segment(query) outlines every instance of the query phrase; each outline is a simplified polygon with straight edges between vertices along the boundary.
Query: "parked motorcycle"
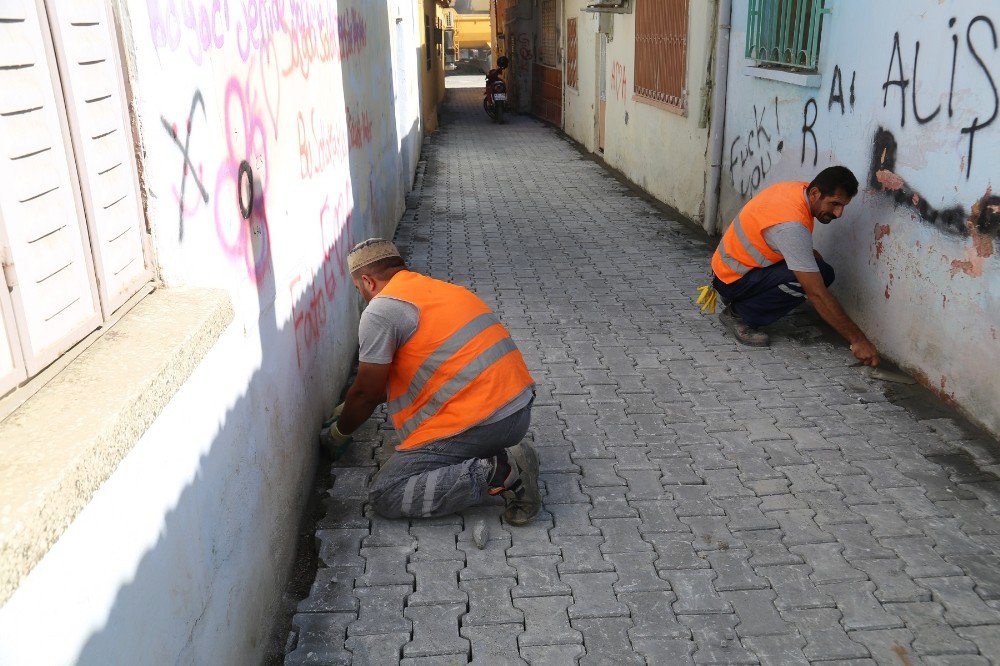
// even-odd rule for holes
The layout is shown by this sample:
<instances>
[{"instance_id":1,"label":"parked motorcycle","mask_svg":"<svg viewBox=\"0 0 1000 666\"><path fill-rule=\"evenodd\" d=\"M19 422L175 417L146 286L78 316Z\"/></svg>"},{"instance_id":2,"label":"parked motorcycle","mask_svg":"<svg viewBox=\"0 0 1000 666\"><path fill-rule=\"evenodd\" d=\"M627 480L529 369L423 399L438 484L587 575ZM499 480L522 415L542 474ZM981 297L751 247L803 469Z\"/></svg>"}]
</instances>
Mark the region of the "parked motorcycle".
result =
<instances>
[{"instance_id":1,"label":"parked motorcycle","mask_svg":"<svg viewBox=\"0 0 1000 666\"><path fill-rule=\"evenodd\" d=\"M486 76L483 105L487 114L497 123L503 123L503 116L506 108L507 92L506 84L501 78L502 71L509 66L509 59L505 56L501 56L497 62L497 68L491 69Z\"/></svg>"}]
</instances>

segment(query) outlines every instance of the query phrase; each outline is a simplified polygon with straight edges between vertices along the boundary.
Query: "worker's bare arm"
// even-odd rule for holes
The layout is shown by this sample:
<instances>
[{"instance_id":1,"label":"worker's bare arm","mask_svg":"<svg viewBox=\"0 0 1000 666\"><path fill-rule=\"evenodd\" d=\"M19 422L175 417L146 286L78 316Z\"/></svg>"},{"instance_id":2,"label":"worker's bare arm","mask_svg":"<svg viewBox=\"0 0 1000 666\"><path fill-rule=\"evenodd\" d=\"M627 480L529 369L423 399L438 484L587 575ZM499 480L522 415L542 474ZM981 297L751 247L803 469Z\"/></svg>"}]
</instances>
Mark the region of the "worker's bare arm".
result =
<instances>
[{"instance_id":1,"label":"worker's bare arm","mask_svg":"<svg viewBox=\"0 0 1000 666\"><path fill-rule=\"evenodd\" d=\"M360 362L357 376L347 393L344 408L338 421L338 429L345 434L351 434L366 421L378 406L385 400L390 368L390 364L377 364Z\"/></svg>"},{"instance_id":2,"label":"worker's bare arm","mask_svg":"<svg viewBox=\"0 0 1000 666\"><path fill-rule=\"evenodd\" d=\"M837 300L825 285L821 273L817 272L804 272L796 271L794 274L808 297L821 317L828 323L850 343L852 352L864 365L877 366L880 361L877 350L860 329L847 314Z\"/></svg>"}]
</instances>

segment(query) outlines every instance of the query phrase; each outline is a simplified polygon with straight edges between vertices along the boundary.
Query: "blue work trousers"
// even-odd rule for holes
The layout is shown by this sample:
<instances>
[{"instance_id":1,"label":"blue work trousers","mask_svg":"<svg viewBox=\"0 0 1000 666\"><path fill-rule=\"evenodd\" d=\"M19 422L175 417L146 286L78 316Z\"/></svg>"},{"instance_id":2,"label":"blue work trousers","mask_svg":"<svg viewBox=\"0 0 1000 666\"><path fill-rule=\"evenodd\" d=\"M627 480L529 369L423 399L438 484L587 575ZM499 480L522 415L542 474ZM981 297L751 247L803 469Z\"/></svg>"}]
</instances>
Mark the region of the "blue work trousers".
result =
<instances>
[{"instance_id":1,"label":"blue work trousers","mask_svg":"<svg viewBox=\"0 0 1000 666\"><path fill-rule=\"evenodd\" d=\"M745 275L728 285L715 276L713 280L713 286L734 314L740 317L744 323L755 328L771 324L786 315L806 299L805 293L794 273L782 261L767 267L752 269ZM833 267L817 256L817 263L825 283L828 287L833 283L835 275Z\"/></svg>"}]
</instances>

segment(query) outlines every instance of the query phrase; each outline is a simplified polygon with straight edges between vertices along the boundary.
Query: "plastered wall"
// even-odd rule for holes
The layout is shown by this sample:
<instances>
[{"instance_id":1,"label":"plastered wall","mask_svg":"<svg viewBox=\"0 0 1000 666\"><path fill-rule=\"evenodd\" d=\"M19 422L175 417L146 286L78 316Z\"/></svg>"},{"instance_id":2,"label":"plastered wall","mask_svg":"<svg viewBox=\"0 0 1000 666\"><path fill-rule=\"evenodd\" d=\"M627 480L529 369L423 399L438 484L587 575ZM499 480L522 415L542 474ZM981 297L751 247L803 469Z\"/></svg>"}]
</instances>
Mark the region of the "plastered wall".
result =
<instances>
[{"instance_id":1,"label":"plastered wall","mask_svg":"<svg viewBox=\"0 0 1000 666\"><path fill-rule=\"evenodd\" d=\"M233 324L94 499L0 611L1 663L253 664L261 659L295 548L298 521L315 466L319 423L338 398L355 352L360 301L347 274L345 254L353 243L374 235L392 236L415 170L422 135L420 90L424 28L420 3L408 1L218 0L120 0L146 203L156 259L165 286L219 287L229 292L237 312Z\"/></svg>"},{"instance_id":2,"label":"plastered wall","mask_svg":"<svg viewBox=\"0 0 1000 666\"><path fill-rule=\"evenodd\" d=\"M1000 70L1000 10L991 3L891 0L879 3L827 2L833 12L824 18L818 83L811 87L767 80L745 74L747 0L734 1L722 187L722 216L726 224L748 198L775 180L809 179L825 165L845 164L859 177L862 189L841 220L816 230L817 247L837 270L836 294L874 342L948 400L953 400L995 432L1000 432L1000 392L995 361L1000 355L1000 273L995 243L1000 226L1000 200L992 190L1000 165L1000 125L998 121Z\"/></svg>"}]
</instances>

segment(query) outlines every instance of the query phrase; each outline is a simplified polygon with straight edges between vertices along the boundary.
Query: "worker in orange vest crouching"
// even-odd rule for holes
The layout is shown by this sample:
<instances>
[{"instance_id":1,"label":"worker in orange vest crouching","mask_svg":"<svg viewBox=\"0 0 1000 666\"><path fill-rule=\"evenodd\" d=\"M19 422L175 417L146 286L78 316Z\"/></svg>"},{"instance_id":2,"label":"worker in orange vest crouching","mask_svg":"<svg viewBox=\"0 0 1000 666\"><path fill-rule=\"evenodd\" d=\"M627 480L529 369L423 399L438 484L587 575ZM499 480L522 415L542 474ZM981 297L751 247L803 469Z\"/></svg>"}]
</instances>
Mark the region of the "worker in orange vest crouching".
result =
<instances>
[{"instance_id":1,"label":"worker in orange vest crouching","mask_svg":"<svg viewBox=\"0 0 1000 666\"><path fill-rule=\"evenodd\" d=\"M503 515L510 525L529 523L540 510L537 454L524 438L528 430L535 385L521 354L506 329L483 301L467 289L408 270L393 242L375 237L356 245L348 254L348 267L355 285L368 304L359 323L359 365L357 375L322 441L336 451L349 443L350 435L385 401L401 444L373 479L369 494L374 510L386 517L436 517L482 503L486 495L501 495L507 504Z\"/></svg>"},{"instance_id":2,"label":"worker in orange vest crouching","mask_svg":"<svg viewBox=\"0 0 1000 666\"><path fill-rule=\"evenodd\" d=\"M754 346L769 345L769 335L760 329L784 316L807 299L811 300L818 314L848 341L856 358L866 365L875 366L880 362L878 351L849 316L828 289L834 278L834 269L813 249L812 236L815 219L826 225L840 217L858 190L858 181L850 170L840 165L822 170L811 182L787 181L769 186L746 203L723 236L712 258L713 286L726 305L719 318L741 343Z\"/></svg>"}]
</instances>

